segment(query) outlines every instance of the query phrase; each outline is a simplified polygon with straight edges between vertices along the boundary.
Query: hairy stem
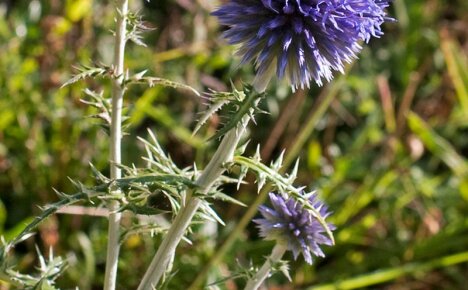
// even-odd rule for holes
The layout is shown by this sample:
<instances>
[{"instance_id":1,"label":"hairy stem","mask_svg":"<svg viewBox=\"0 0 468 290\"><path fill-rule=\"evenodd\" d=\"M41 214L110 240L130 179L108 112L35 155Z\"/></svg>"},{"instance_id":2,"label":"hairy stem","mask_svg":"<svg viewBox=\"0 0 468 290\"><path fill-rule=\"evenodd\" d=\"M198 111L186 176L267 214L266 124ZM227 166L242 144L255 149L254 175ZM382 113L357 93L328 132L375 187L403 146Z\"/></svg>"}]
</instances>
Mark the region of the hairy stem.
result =
<instances>
[{"instance_id":1,"label":"hairy stem","mask_svg":"<svg viewBox=\"0 0 468 290\"><path fill-rule=\"evenodd\" d=\"M254 290L258 289L265 279L268 277L273 266L276 263L281 259L287 249L286 245L278 243L273 249L271 254L257 273L248 281L246 286L243 290Z\"/></svg>"},{"instance_id":2,"label":"hairy stem","mask_svg":"<svg viewBox=\"0 0 468 290\"><path fill-rule=\"evenodd\" d=\"M173 254L182 238L192 219L203 200L189 193L187 203L181 210L175 219L165 238L161 244L142 280L137 290L149 290L155 287L165 272ZM206 168L196 182L201 193L204 194L208 192L214 183L221 175L225 171L223 164L231 160L238 143L250 119L247 114L236 128L230 130L224 137L213 157L210 161Z\"/></svg>"},{"instance_id":3,"label":"hairy stem","mask_svg":"<svg viewBox=\"0 0 468 290\"><path fill-rule=\"evenodd\" d=\"M121 170L117 165L121 163L122 113L122 108L124 92L125 90L122 84L124 69L124 55L126 40L126 18L128 11L128 0L116 0L116 9L117 13L116 18L115 44L114 51L114 69L115 77L112 82L112 97L110 155L110 176L113 180L121 178ZM119 238L121 214L116 212L119 206L118 201L112 201L107 205L110 210L108 232L108 242L107 249L106 266L104 284L104 290L114 290L116 286L117 270L120 246Z\"/></svg>"}]
</instances>

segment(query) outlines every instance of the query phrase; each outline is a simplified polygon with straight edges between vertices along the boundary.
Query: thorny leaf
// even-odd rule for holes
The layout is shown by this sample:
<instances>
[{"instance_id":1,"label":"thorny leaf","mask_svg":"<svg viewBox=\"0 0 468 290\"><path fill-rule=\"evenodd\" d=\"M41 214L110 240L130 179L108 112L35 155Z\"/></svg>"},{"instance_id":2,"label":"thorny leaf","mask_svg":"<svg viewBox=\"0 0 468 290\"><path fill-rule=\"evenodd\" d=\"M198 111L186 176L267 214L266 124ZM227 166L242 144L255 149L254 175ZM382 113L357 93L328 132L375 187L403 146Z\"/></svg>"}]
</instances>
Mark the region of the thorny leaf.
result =
<instances>
[{"instance_id":1,"label":"thorny leaf","mask_svg":"<svg viewBox=\"0 0 468 290\"><path fill-rule=\"evenodd\" d=\"M220 191L213 191L215 192L211 192L206 195L205 198L211 198L215 200L220 200L226 202L227 202L238 205L244 207L246 207L246 205L238 200Z\"/></svg>"},{"instance_id":2,"label":"thorny leaf","mask_svg":"<svg viewBox=\"0 0 468 290\"><path fill-rule=\"evenodd\" d=\"M229 103L229 101L227 100L221 100L217 101L214 101L202 115L198 121L191 135L195 135L201 128L211 116L212 116L218 111L225 105Z\"/></svg>"},{"instance_id":3,"label":"thorny leaf","mask_svg":"<svg viewBox=\"0 0 468 290\"><path fill-rule=\"evenodd\" d=\"M225 105L229 106L228 110L228 114L224 116L227 122L215 135L210 138L211 140L220 138L224 135L229 131L237 126L242 120L244 116L249 115L253 121L254 113L265 113L258 106L259 101L265 96L264 93L259 93L254 90L251 86L245 85L243 91L238 91L235 89L230 93L220 93L220 96L215 95L217 97L224 97L230 101Z\"/></svg>"},{"instance_id":4,"label":"thorny leaf","mask_svg":"<svg viewBox=\"0 0 468 290\"><path fill-rule=\"evenodd\" d=\"M153 30L153 28L148 27L142 19L142 17L136 13L132 12L131 12L127 14L127 31L126 36L128 41L129 40L140 46L146 47L146 45L143 41L143 33Z\"/></svg>"},{"instance_id":5,"label":"thorny leaf","mask_svg":"<svg viewBox=\"0 0 468 290\"><path fill-rule=\"evenodd\" d=\"M196 95L200 97L200 93L195 89L188 85L176 82L166 79L158 77L146 77L139 75L135 75L126 81L126 83L131 84L145 84L149 86L150 87L154 87L155 85L159 85L167 87L169 87L177 89L184 89L190 91Z\"/></svg>"},{"instance_id":6,"label":"thorny leaf","mask_svg":"<svg viewBox=\"0 0 468 290\"><path fill-rule=\"evenodd\" d=\"M257 174L257 182L263 186L264 179L269 179L280 192L293 195L297 201L301 203L320 223L327 233L333 243L334 243L333 235L325 219L320 215L319 211L311 206L308 202L308 194L304 192L304 188L302 187L298 188L293 185L294 180L297 173L297 161L293 170L289 176L284 177L275 170L261 163L258 156L251 158L240 156L235 156L232 163L253 171ZM281 166L278 161L273 163L276 166Z\"/></svg>"},{"instance_id":7,"label":"thorny leaf","mask_svg":"<svg viewBox=\"0 0 468 290\"><path fill-rule=\"evenodd\" d=\"M67 265L65 261L60 257L54 257L52 249L50 249L48 260L44 258L36 247L38 253L39 263L38 271L39 271L38 275L29 275L23 274L11 268L6 269L5 273L13 282L18 284L22 286L22 289L34 290L38 289L43 290L52 290L59 289L55 287L55 281L59 276L65 269Z\"/></svg>"},{"instance_id":8,"label":"thorny leaf","mask_svg":"<svg viewBox=\"0 0 468 290\"><path fill-rule=\"evenodd\" d=\"M289 270L289 265L288 261L283 260L279 260L274 266L273 264L274 269L272 270L281 272L288 280L290 282L292 282L291 275L290 277Z\"/></svg>"},{"instance_id":9,"label":"thorny leaf","mask_svg":"<svg viewBox=\"0 0 468 290\"><path fill-rule=\"evenodd\" d=\"M94 66L83 65L75 68L80 72L67 81L62 85L62 89L64 87L85 79L95 77L102 77L107 75L108 76L113 74L113 72L112 67L101 64Z\"/></svg>"},{"instance_id":10,"label":"thorny leaf","mask_svg":"<svg viewBox=\"0 0 468 290\"><path fill-rule=\"evenodd\" d=\"M162 225L154 224L135 224L130 227L130 228L125 230L121 232L121 236L120 239L121 243L125 242L127 239L134 235L141 234L145 234L149 233L152 237L158 234L163 234L167 232L167 228L160 226Z\"/></svg>"}]
</instances>

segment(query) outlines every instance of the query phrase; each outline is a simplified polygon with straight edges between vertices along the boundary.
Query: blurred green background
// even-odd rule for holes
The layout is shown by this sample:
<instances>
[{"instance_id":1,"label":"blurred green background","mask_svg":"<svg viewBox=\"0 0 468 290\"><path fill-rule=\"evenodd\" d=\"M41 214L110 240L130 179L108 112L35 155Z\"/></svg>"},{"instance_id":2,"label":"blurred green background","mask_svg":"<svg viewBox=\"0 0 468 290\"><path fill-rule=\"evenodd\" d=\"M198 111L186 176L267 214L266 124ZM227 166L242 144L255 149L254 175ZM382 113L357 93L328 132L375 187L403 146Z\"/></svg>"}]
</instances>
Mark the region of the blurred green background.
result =
<instances>
[{"instance_id":1,"label":"blurred green background","mask_svg":"<svg viewBox=\"0 0 468 290\"><path fill-rule=\"evenodd\" d=\"M259 116L251 129L250 155L261 144L263 161L270 163L285 147L292 160L300 156L301 164L297 183L316 188L334 213L330 220L337 225L336 246L326 249L327 257L316 261L312 268L301 261L291 262L293 283L278 274L269 280L270 289L352 289L466 289L468 280L468 2L463 0L394 0L388 13L399 21L385 24L386 34L380 39L373 39L354 64L350 65L348 74L321 88L314 86L309 90L292 93L285 83L273 84L263 105L271 114ZM113 15L112 1L86 0L2 0L0 4L0 234L9 240L40 212L39 206L58 200L52 189L71 193L74 189L67 176L90 185L95 184L88 163L108 174L108 137L96 120L87 117L97 112L81 102L84 88L91 88L109 97L109 84L98 79L59 88L77 70L73 66L98 62L111 64ZM239 58L233 56L234 48L226 45L220 37L221 29L210 13L219 2L206 0L132 0L131 5L154 30L145 35L146 48L129 44L125 63L132 72L148 69L148 74L186 83L201 91L229 89L229 82L251 81L253 74L252 67L239 67ZM142 165L143 148L135 136L147 136L146 128L151 128L176 162L183 167L195 163L202 169L216 145L203 141L219 127L220 118L214 118L195 138L190 135L199 112L206 108L206 101L182 90L134 87L127 93L126 104L130 123L124 142L124 163ZM45 254L51 249L68 260L68 270L57 282L62 288L100 289L103 279L107 227L105 217L59 214L50 218L39 227L37 234L14 249L9 258L21 272L33 272L37 261L35 243ZM209 238L193 233L194 245L181 244L174 267L178 272L167 289L187 289L247 209L217 202L216 209L228 224ZM220 289L238 289L245 282L222 277L237 277L242 266L261 263L273 245L259 239L255 227L250 224L218 265L209 271L209 281L220 281ZM119 289L135 289L161 237L133 236L124 242L119 267ZM231 187L225 191L249 205L257 196L255 185L244 185L238 193ZM0 280L0 289L12 289Z\"/></svg>"}]
</instances>

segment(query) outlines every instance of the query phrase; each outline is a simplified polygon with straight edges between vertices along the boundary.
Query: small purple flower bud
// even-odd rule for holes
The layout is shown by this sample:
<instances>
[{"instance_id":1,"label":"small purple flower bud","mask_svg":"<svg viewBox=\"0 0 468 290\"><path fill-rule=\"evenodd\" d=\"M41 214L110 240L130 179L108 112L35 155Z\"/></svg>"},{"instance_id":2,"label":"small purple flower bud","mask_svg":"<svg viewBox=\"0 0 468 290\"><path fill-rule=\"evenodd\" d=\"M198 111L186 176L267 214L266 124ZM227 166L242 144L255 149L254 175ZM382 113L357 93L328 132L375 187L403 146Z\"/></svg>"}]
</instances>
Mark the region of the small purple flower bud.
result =
<instances>
[{"instance_id":1,"label":"small purple flower bud","mask_svg":"<svg viewBox=\"0 0 468 290\"><path fill-rule=\"evenodd\" d=\"M280 194L270 193L269 195L273 208L260 205L259 210L263 218L254 220L260 230L260 235L268 240L275 240L280 243L287 245L288 250L292 250L295 260L301 252L307 264L312 264L312 255L323 257L324 254L318 245L323 244L332 246L332 241L327 235L325 230L318 220L313 216L311 212L293 198L286 198ZM329 217L330 213L325 205L320 201L316 199L316 195L312 194L308 199L309 204L318 211L323 218ZM334 225L328 224L331 231L335 229Z\"/></svg>"},{"instance_id":2,"label":"small purple flower bud","mask_svg":"<svg viewBox=\"0 0 468 290\"><path fill-rule=\"evenodd\" d=\"M322 85L322 79L329 81L333 78L332 70L343 72L344 64L352 61L362 49L360 41L368 42L371 37L380 37L383 33L380 27L385 21L393 20L387 16L385 10L391 0L230 0L215 11L213 15L217 16L221 24L230 27L223 35L232 44L240 44L238 53L242 58L242 63L254 61L257 71L255 82L264 89L275 73L279 79L286 77L294 88L309 86L313 78L318 85Z\"/></svg>"}]
</instances>

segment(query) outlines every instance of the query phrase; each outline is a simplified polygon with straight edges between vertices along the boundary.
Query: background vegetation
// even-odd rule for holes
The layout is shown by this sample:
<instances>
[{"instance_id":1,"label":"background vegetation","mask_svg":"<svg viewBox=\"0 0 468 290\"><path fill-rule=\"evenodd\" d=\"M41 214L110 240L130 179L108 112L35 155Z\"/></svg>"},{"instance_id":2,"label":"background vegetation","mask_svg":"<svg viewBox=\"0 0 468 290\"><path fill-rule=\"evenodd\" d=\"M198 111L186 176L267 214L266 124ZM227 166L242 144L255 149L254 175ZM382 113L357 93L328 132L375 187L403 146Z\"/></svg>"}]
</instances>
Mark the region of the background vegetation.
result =
<instances>
[{"instance_id":1,"label":"background vegetation","mask_svg":"<svg viewBox=\"0 0 468 290\"><path fill-rule=\"evenodd\" d=\"M292 93L284 83L272 87L264 106L271 114L260 116L251 128L249 151L254 152L257 144L261 144L263 161L275 160L284 147L292 162L296 155L301 158L298 182L318 189L334 213L331 219L337 226L335 247L327 249L327 258L317 260L312 268L301 261L291 263L293 284L278 274L270 281L271 289L333 289L334 285L341 288L402 289L465 289L468 275L468 62L468 3L463 0L394 0L390 12L399 22L386 25L384 38L372 40L355 63L349 66L349 73L322 88L314 86L309 90ZM95 112L80 101L86 86L109 95L108 83L93 81L59 89L74 72L73 64L111 63L113 14L112 1L84 0L0 1L0 234L9 240L40 212L39 207L57 199L52 189L70 193L74 190L67 177L93 185L89 162L105 173L108 166L108 137L91 116ZM238 68L239 59L232 56L234 49L222 42L216 19L210 16L216 1L162 0L153 1L135 0L131 2L153 29L145 35L146 48L129 45L127 67L133 71L149 70L151 74L186 83L202 91L212 88L223 91L230 82L251 81L253 73L251 68ZM142 145L136 141L136 136L146 136L146 128L152 128L177 164L203 167L214 147L204 139L215 131L222 119L214 118L196 137L190 136L197 114L205 108L205 101L186 91L156 87L144 90L135 86L125 97L129 120L128 135L124 140L124 164L141 163ZM68 270L58 281L62 288L100 289L103 277L106 239L106 219L98 216L58 214L41 225L36 235L17 247L11 257L21 272L32 272L37 262L36 243L44 254L51 250L68 259ZM193 232L194 245L182 244L174 266L178 271L177 278L170 282L168 289L186 289L231 232L246 208L219 203L216 208L227 224L210 235ZM259 239L255 227L250 224L209 275L212 282L235 276L250 262L259 263L273 246ZM135 289L160 239L147 236L131 236L125 241L119 266L119 289ZM237 194L234 188L225 189L248 205L258 196L254 185L244 185ZM218 287L236 290L242 280L226 279ZM0 281L0 290L11 288Z\"/></svg>"}]
</instances>

